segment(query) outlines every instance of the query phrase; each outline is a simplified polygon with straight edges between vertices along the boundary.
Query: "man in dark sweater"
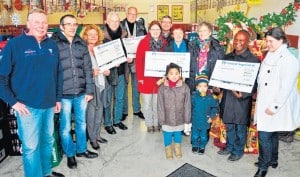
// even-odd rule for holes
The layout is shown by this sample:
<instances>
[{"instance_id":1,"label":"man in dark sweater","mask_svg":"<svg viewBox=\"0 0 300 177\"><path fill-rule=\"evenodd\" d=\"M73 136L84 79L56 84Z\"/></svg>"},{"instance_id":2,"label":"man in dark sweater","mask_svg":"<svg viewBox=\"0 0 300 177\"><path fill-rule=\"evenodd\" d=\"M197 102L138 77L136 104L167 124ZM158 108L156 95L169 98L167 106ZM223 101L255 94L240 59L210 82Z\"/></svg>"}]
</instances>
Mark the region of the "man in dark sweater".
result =
<instances>
[{"instance_id":1,"label":"man in dark sweater","mask_svg":"<svg viewBox=\"0 0 300 177\"><path fill-rule=\"evenodd\" d=\"M0 98L9 103L15 111L18 125L18 136L22 142L24 177L39 177L43 176L50 177L52 176L61 177L65 176L58 173L52 172L51 157L53 144L54 140L53 136L54 124L54 114L61 110L62 78L61 65L58 56L58 50L56 44L50 39L46 35L48 27L48 22L46 13L42 10L38 9L34 9L29 12L27 24L28 32L10 40L0 56Z\"/></svg>"},{"instance_id":2,"label":"man in dark sweater","mask_svg":"<svg viewBox=\"0 0 300 177\"><path fill-rule=\"evenodd\" d=\"M142 36L146 35L147 32L144 25L140 21L136 21L137 15L138 12L136 7L129 7L127 10L126 17L121 23L121 27L126 30L129 38L135 37ZM135 65L135 59L134 57L133 62L129 63L128 64L128 71L130 71L126 73L126 78L132 77L131 78L132 98L132 105L133 113L134 115L140 117L138 118L144 119L144 116L142 112L141 113L140 95L137 89L137 83ZM125 88L124 100L123 113L122 120L125 120L128 114L128 86L126 83Z\"/></svg>"}]
</instances>

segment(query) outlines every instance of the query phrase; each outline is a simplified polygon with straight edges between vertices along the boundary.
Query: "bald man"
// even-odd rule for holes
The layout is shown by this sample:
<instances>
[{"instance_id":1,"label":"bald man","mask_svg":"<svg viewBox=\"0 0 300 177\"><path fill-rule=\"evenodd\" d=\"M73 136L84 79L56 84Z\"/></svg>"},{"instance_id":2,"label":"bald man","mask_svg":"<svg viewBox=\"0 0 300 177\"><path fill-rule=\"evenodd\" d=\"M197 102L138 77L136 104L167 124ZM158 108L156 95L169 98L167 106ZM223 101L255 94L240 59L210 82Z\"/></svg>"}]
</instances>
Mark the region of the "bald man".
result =
<instances>
[{"instance_id":1,"label":"bald man","mask_svg":"<svg viewBox=\"0 0 300 177\"><path fill-rule=\"evenodd\" d=\"M125 77L126 72L127 72L126 68L128 64L132 62L133 59L127 58L127 62L121 64L110 69L110 74L107 78L108 82L108 87L112 87L108 91L107 96L110 103L108 105L105 109L104 123L105 129L109 134L116 134L114 127L117 127L122 130L128 130L127 126L122 123L122 115L124 102L125 86L126 82ZM127 37L127 33L126 30L122 29L120 25L120 21L119 14L115 12L110 12L107 17L107 21L104 27L103 34L104 32L104 43L123 38ZM114 114L111 114L111 107L113 101L114 103Z\"/></svg>"},{"instance_id":2,"label":"bald man","mask_svg":"<svg viewBox=\"0 0 300 177\"><path fill-rule=\"evenodd\" d=\"M121 22L121 26L123 30L124 28L128 34L128 37L134 37L143 36L147 33L146 29L144 25L141 21L137 21L137 17L138 11L136 7L129 7L127 10L126 14L126 18ZM127 78L131 77L132 98L132 103L133 115L137 116L142 119L144 119L144 116L141 110L140 97L140 95L137 89L137 83L135 65L135 59L134 57L133 62L129 63L128 64L128 71L129 71L126 76ZM125 120L128 115L128 86L126 83L125 90L124 100L123 113L122 120Z\"/></svg>"},{"instance_id":3,"label":"bald man","mask_svg":"<svg viewBox=\"0 0 300 177\"><path fill-rule=\"evenodd\" d=\"M226 126L227 144L226 149L218 151L218 154L223 155L230 155L228 158L228 162L234 162L239 160L243 156L247 133L247 127L250 123L250 119L252 106L252 97L255 89L253 89L252 93L240 92L232 90L223 89L223 96L221 102L221 116ZM235 35L233 43L234 51L226 55L223 60L240 62L244 62L259 63L259 60L249 51L248 47L250 40L250 36L249 32L245 30L241 30Z\"/></svg>"}]
</instances>

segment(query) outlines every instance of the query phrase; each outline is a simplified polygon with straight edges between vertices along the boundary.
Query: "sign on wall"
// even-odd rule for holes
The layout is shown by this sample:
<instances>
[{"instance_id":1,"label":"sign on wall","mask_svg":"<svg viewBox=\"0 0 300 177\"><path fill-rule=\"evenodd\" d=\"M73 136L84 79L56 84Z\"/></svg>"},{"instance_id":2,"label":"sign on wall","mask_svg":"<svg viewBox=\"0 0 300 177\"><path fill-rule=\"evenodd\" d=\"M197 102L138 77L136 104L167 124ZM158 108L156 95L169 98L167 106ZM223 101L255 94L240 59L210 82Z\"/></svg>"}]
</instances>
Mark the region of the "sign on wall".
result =
<instances>
[{"instance_id":1,"label":"sign on wall","mask_svg":"<svg viewBox=\"0 0 300 177\"><path fill-rule=\"evenodd\" d=\"M173 21L178 22L182 22L183 20L183 5L172 5L172 17Z\"/></svg>"},{"instance_id":2,"label":"sign on wall","mask_svg":"<svg viewBox=\"0 0 300 177\"><path fill-rule=\"evenodd\" d=\"M253 4L257 5L262 3L262 0L247 0L247 4L253 5Z\"/></svg>"},{"instance_id":3,"label":"sign on wall","mask_svg":"<svg viewBox=\"0 0 300 177\"><path fill-rule=\"evenodd\" d=\"M169 15L169 6L167 5L157 5L157 20L161 21L163 16Z\"/></svg>"}]
</instances>

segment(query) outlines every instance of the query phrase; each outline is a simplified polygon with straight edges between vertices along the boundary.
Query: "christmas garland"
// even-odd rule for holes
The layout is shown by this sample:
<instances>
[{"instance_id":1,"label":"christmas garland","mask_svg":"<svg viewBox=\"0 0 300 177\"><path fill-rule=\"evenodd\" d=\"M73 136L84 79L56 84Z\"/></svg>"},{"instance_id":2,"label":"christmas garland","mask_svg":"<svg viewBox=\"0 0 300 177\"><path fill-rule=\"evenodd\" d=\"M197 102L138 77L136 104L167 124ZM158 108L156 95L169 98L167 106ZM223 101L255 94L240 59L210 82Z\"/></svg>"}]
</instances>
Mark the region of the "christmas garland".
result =
<instances>
[{"instance_id":1,"label":"christmas garland","mask_svg":"<svg viewBox=\"0 0 300 177\"><path fill-rule=\"evenodd\" d=\"M266 15L261 16L258 23L256 18L247 18L244 14L243 12L229 12L227 15L219 17L216 21L216 25L218 26L218 39L221 41L226 41L230 40L231 36L230 37L231 30L226 23L230 23L236 26L242 26L242 24L244 24L248 27L248 31L251 33L255 33L262 34L271 28L276 26L279 27L284 27L292 24L295 20L296 15L296 11L300 9L300 4L298 3L291 3L281 11L280 14L273 13L269 13Z\"/></svg>"}]
</instances>

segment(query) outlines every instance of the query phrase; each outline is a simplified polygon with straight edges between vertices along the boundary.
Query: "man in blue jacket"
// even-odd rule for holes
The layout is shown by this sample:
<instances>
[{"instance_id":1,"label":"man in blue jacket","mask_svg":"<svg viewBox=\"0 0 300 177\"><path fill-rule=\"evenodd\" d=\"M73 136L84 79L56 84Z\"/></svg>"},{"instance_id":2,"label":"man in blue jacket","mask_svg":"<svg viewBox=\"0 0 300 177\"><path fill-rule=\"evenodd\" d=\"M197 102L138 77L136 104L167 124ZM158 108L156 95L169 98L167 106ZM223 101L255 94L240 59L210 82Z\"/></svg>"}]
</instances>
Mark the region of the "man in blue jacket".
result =
<instances>
[{"instance_id":1,"label":"man in blue jacket","mask_svg":"<svg viewBox=\"0 0 300 177\"><path fill-rule=\"evenodd\" d=\"M12 39L6 45L0 58L0 98L9 103L16 112L18 127L18 133L19 137L22 142L24 177L37 177L48 176L63 177L64 175L58 173L52 172L51 156L54 139L53 137L54 123L54 113L60 112L61 106L62 82L62 75L60 62L58 56L58 50L56 44L46 36L48 25L47 16L45 12L39 9L35 9L29 12L27 24L28 33L24 33L20 36Z\"/></svg>"}]
</instances>

